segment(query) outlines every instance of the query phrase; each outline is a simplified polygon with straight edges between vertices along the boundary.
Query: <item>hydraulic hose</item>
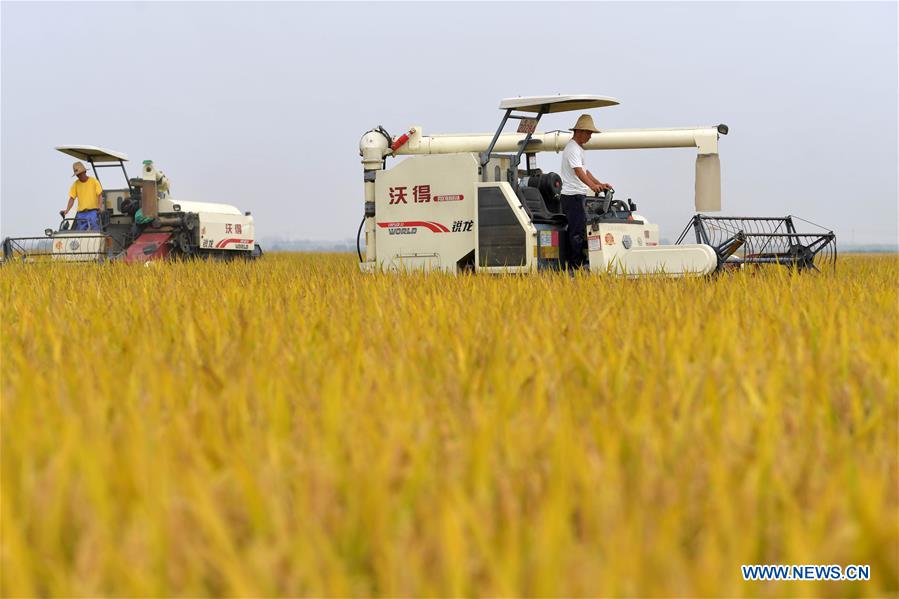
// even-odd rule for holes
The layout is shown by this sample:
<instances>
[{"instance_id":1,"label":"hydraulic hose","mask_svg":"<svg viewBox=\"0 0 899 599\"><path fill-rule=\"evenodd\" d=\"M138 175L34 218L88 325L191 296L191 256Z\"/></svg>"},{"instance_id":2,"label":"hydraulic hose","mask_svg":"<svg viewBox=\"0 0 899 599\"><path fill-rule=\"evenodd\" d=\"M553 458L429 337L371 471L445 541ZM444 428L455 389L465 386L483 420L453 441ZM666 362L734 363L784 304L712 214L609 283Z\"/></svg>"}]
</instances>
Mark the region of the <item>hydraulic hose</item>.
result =
<instances>
[{"instance_id":1,"label":"hydraulic hose","mask_svg":"<svg viewBox=\"0 0 899 599\"><path fill-rule=\"evenodd\" d=\"M356 242L357 255L360 263L364 261L363 260L361 254L360 242L361 232L365 222L365 218L364 216L361 222L357 231Z\"/></svg>"}]
</instances>

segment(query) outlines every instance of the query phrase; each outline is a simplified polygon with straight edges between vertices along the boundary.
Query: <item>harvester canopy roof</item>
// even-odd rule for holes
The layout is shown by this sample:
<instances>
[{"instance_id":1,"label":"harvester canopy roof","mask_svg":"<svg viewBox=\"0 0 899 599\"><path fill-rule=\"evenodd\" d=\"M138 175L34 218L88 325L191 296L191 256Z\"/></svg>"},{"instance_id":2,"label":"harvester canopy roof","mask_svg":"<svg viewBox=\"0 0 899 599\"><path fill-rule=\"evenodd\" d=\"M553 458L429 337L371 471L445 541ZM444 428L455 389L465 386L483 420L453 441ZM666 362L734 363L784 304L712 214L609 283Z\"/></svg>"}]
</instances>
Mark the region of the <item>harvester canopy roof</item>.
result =
<instances>
[{"instance_id":1,"label":"harvester canopy roof","mask_svg":"<svg viewBox=\"0 0 899 599\"><path fill-rule=\"evenodd\" d=\"M554 113L604 107L617 105L621 102L615 98L593 95L554 95L550 96L539 96L508 98L501 100L499 108L505 110L509 109L524 112L531 112L538 113L542 110L546 113Z\"/></svg>"},{"instance_id":2,"label":"harvester canopy roof","mask_svg":"<svg viewBox=\"0 0 899 599\"><path fill-rule=\"evenodd\" d=\"M56 147L57 150L63 153L74 157L78 159L94 163L127 161L128 157L125 153L105 149L94 146L64 146Z\"/></svg>"}]
</instances>

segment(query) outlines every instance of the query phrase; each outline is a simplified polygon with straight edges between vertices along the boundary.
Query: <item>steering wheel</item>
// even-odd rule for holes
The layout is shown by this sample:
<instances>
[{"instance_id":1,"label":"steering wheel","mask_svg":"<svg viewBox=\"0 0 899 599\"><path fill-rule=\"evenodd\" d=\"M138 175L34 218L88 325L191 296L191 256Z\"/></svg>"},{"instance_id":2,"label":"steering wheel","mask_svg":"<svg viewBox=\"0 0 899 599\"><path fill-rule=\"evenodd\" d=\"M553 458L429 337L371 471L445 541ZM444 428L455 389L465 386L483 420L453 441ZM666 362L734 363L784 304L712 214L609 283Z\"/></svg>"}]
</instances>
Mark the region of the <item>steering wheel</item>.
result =
<instances>
[{"instance_id":1,"label":"steering wheel","mask_svg":"<svg viewBox=\"0 0 899 599\"><path fill-rule=\"evenodd\" d=\"M630 211L629 205L625 202L621 200L617 200L613 199L614 195L614 189L608 189L601 192L604 195L600 196L600 192L597 192L594 197L601 202L602 212L625 212Z\"/></svg>"},{"instance_id":2,"label":"steering wheel","mask_svg":"<svg viewBox=\"0 0 899 599\"><path fill-rule=\"evenodd\" d=\"M630 208L627 203L621 200L609 200L609 211L614 212L629 212Z\"/></svg>"}]
</instances>

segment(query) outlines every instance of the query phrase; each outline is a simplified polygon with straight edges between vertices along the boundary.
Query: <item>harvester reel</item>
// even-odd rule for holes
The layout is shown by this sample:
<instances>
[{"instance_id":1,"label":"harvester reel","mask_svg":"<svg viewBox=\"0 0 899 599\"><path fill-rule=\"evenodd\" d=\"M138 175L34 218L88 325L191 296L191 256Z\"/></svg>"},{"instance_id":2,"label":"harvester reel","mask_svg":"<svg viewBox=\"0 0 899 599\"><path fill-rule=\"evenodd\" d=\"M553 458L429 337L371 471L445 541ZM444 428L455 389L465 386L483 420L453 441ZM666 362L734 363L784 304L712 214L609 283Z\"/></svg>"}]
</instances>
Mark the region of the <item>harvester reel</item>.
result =
<instances>
[{"instance_id":1,"label":"harvester reel","mask_svg":"<svg viewBox=\"0 0 899 599\"><path fill-rule=\"evenodd\" d=\"M711 245L719 256L719 266L737 267L747 265L779 265L792 267L801 270L821 270L822 266L836 267L836 237L833 232L794 216L774 218L752 217L714 217L700 214L693 217L677 240L677 244L683 244L690 230L694 231L696 242ZM818 231L799 231L795 221L799 221L818 229Z\"/></svg>"}]
</instances>

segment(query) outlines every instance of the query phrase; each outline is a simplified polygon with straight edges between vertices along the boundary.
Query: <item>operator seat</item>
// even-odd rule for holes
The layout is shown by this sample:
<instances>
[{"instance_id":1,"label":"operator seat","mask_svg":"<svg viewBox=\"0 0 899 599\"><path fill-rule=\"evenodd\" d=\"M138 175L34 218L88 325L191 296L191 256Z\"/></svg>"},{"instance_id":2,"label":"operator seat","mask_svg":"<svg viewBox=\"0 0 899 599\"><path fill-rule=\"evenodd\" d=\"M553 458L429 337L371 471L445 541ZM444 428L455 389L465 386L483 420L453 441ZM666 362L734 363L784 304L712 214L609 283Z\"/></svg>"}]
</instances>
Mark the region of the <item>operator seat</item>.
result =
<instances>
[{"instance_id":1,"label":"operator seat","mask_svg":"<svg viewBox=\"0 0 899 599\"><path fill-rule=\"evenodd\" d=\"M547 209L542 195L539 190L533 187L525 187L518 192L523 204L528 212L532 221L536 224L545 224L559 226L561 227L567 225L567 218L564 214L558 213L552 213Z\"/></svg>"},{"instance_id":2,"label":"operator seat","mask_svg":"<svg viewBox=\"0 0 899 599\"><path fill-rule=\"evenodd\" d=\"M528 180L528 186L537 188L543 197L545 205L551 213L562 213L560 196L562 185L561 177L557 173L549 172Z\"/></svg>"}]
</instances>

